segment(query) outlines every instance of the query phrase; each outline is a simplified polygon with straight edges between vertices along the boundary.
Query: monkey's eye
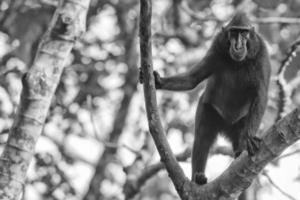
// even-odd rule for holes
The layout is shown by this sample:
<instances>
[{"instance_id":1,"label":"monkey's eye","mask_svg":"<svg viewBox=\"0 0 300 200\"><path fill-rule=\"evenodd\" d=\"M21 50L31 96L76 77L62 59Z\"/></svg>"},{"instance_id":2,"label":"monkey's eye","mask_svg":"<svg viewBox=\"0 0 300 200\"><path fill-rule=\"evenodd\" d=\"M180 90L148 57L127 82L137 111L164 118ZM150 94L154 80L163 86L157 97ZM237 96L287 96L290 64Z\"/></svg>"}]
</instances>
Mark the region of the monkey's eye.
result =
<instances>
[{"instance_id":1,"label":"monkey's eye","mask_svg":"<svg viewBox=\"0 0 300 200\"><path fill-rule=\"evenodd\" d=\"M236 30L230 30L228 34L229 39L234 38L236 38L238 36L239 32Z\"/></svg>"},{"instance_id":2,"label":"monkey's eye","mask_svg":"<svg viewBox=\"0 0 300 200\"><path fill-rule=\"evenodd\" d=\"M229 32L231 36L237 36L239 32L238 30L232 30Z\"/></svg>"},{"instance_id":3,"label":"monkey's eye","mask_svg":"<svg viewBox=\"0 0 300 200\"><path fill-rule=\"evenodd\" d=\"M242 36L244 38L249 38L249 31L247 30L233 29L235 30L230 30L229 33L229 38L237 38L238 36Z\"/></svg>"},{"instance_id":4,"label":"monkey's eye","mask_svg":"<svg viewBox=\"0 0 300 200\"><path fill-rule=\"evenodd\" d=\"M249 36L249 31L240 31L241 36L245 38L248 38Z\"/></svg>"}]
</instances>

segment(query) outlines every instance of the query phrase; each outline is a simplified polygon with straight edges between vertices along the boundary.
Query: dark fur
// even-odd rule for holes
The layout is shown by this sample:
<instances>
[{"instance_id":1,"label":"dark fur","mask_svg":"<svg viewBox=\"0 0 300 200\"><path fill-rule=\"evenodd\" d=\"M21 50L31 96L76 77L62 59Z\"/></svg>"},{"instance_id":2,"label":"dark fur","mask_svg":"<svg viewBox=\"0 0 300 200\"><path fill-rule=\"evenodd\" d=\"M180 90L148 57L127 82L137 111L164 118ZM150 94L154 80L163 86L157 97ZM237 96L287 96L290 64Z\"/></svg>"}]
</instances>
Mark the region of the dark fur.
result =
<instances>
[{"instance_id":1,"label":"dark fur","mask_svg":"<svg viewBox=\"0 0 300 200\"><path fill-rule=\"evenodd\" d=\"M232 142L233 148L238 157L242 150L247 150L250 156L254 154L259 148L260 140L255 135L259 127L266 106L268 89L270 74L270 68L269 57L263 40L252 28L248 19L244 14L239 13L233 19L215 38L204 59L191 70L185 73L170 77L161 78L157 72L155 72L155 80L157 89L163 89L179 91L191 89L207 78L207 85L204 93L200 99L196 113L195 128L195 136L192 159L192 179L200 184L206 183L206 178L204 172L209 150L213 143L218 133L222 132ZM242 61L235 61L230 53L231 44L228 36L228 32L231 27L249 30L250 34L246 44L246 48L247 54Z\"/></svg>"}]
</instances>

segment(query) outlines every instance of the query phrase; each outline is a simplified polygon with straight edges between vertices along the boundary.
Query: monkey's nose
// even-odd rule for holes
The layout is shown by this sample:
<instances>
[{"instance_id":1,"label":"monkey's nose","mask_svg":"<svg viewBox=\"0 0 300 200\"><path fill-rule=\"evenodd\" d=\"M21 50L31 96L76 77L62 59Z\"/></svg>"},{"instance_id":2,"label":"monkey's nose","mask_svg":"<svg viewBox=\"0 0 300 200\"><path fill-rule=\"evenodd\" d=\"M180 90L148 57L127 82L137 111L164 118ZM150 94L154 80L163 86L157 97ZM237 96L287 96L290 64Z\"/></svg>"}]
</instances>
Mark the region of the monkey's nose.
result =
<instances>
[{"instance_id":1,"label":"monkey's nose","mask_svg":"<svg viewBox=\"0 0 300 200\"><path fill-rule=\"evenodd\" d=\"M233 48L235 52L241 52L245 49L241 46L234 46L234 48Z\"/></svg>"},{"instance_id":2,"label":"monkey's nose","mask_svg":"<svg viewBox=\"0 0 300 200\"><path fill-rule=\"evenodd\" d=\"M238 50L242 49L243 47L243 41L241 40L243 40L241 36L239 34L236 42L234 46L235 49Z\"/></svg>"},{"instance_id":3,"label":"monkey's nose","mask_svg":"<svg viewBox=\"0 0 300 200\"><path fill-rule=\"evenodd\" d=\"M243 46L241 42L237 42L235 46L234 45L235 50L238 50L236 51L241 50L243 49Z\"/></svg>"}]
</instances>

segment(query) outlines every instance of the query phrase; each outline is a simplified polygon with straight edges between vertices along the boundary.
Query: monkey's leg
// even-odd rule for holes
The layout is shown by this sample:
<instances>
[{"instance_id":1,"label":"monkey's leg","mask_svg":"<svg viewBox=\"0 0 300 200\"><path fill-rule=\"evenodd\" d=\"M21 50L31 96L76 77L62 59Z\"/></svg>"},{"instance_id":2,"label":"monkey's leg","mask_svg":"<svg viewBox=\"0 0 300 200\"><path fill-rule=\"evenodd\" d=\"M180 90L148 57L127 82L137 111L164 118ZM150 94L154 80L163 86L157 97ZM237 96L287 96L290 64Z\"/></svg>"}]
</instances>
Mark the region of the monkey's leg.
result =
<instances>
[{"instance_id":1,"label":"monkey's leg","mask_svg":"<svg viewBox=\"0 0 300 200\"><path fill-rule=\"evenodd\" d=\"M254 127L251 127L252 123L248 116L246 116L233 125L231 127L226 135L228 136L232 143L234 152L235 154L235 158L236 158L241 154L243 150L247 150L249 155L251 156L258 150L261 140L253 134L249 135L249 131L253 131L253 128L255 128L254 132L255 134L258 128Z\"/></svg>"},{"instance_id":2,"label":"monkey's leg","mask_svg":"<svg viewBox=\"0 0 300 200\"><path fill-rule=\"evenodd\" d=\"M207 179L204 174L205 168L207 161L209 150L213 143L217 135L217 134L221 127L221 121L220 117L217 112L213 109L211 105L202 103L200 99L196 114L195 127L195 136L193 148L192 159L192 180L198 184L203 184L207 183Z\"/></svg>"},{"instance_id":3,"label":"monkey's leg","mask_svg":"<svg viewBox=\"0 0 300 200\"><path fill-rule=\"evenodd\" d=\"M242 151L246 149L246 138L244 137L246 133L247 132L242 132L245 130L246 124L247 123L245 118L242 118L236 123L230 126L225 133L232 143L234 154L236 159L239 155L240 155ZM238 198L238 200L247 200L247 192L245 191L241 193L241 194Z\"/></svg>"},{"instance_id":4,"label":"monkey's leg","mask_svg":"<svg viewBox=\"0 0 300 200\"><path fill-rule=\"evenodd\" d=\"M229 127L226 131L225 134L229 139L232 143L233 150L234 152L235 158L237 158L245 148L246 145L243 138L242 138L245 134L244 132L246 124L245 119L244 117L237 122Z\"/></svg>"}]
</instances>

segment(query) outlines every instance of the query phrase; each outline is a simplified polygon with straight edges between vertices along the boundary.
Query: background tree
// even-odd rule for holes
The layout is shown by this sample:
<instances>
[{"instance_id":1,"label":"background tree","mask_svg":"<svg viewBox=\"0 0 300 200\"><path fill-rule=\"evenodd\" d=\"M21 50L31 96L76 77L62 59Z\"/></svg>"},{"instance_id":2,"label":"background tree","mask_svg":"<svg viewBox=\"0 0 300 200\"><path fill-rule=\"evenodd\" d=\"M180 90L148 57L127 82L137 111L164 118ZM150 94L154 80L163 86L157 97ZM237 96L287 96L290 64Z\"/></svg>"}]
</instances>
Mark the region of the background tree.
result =
<instances>
[{"instance_id":1,"label":"background tree","mask_svg":"<svg viewBox=\"0 0 300 200\"><path fill-rule=\"evenodd\" d=\"M149 135L141 86L137 86L138 52L138 43L137 24L139 12L139 0L117 1L100 1L92 0L88 15L88 30L82 39L76 43L70 55L54 98L42 134L37 143L34 160L30 166L23 199L121 199L130 191L136 194L135 199L177 199L178 197L165 171L160 171L163 165L157 164L159 157ZM299 1L268 1L270 5L265 5L267 1L210 1L174 0L158 1L154 0L152 24L153 40L153 61L155 69L165 75L170 75L187 69L204 56L213 36L223 23L230 18L236 8L248 11L260 33L267 39L271 57L273 73L269 101L262 128L262 133L273 124L279 113L286 113L299 105L299 78L297 74L299 67L298 45L299 33ZM0 22L1 67L0 86L0 117L1 143L6 143L8 130L12 125L15 107L19 101L22 74L28 71L36 51L37 44L48 26L58 1L36 0L15 1L11 0L2 0L1 5ZM196 102L205 84L200 84L196 89L188 93L158 92L158 104L164 128L172 148L176 155L185 151L193 142L193 124ZM299 197L299 167L297 163L299 147L297 143L284 152L284 156L268 165L265 172L257 178L249 192L249 199L290 199ZM208 176L212 179L222 172L231 161L231 151L224 139L219 139L209 158ZM279 99L277 82L277 71L289 53L291 59L283 73L283 89ZM181 165L188 177L190 172L188 153L181 157Z\"/></svg>"},{"instance_id":2,"label":"background tree","mask_svg":"<svg viewBox=\"0 0 300 200\"><path fill-rule=\"evenodd\" d=\"M60 2L56 12L54 14L48 30L42 39L37 50L37 53L30 69L22 76L22 84L23 88L13 124L11 128L0 159L1 163L0 174L1 191L0 196L1 199L14 200L19 198L25 185L26 175L34 150L36 142L42 130L51 102L53 96L59 82L64 66L66 59L70 52L76 40L85 30L85 23L87 10L89 6L89 0L85 1L70 1L66 0Z\"/></svg>"}]
</instances>

